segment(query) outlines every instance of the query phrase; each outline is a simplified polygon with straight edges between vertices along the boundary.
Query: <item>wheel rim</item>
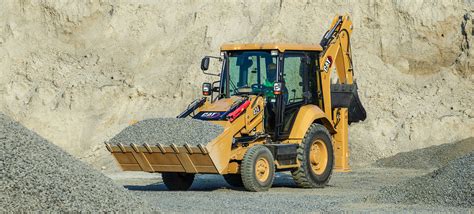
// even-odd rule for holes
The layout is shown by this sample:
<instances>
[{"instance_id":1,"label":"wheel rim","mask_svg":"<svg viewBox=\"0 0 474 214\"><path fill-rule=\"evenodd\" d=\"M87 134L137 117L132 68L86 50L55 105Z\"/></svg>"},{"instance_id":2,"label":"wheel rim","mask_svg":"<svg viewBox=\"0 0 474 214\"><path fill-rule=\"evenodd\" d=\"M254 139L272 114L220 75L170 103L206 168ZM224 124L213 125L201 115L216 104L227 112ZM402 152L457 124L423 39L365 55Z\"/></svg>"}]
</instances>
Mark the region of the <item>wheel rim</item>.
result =
<instances>
[{"instance_id":1,"label":"wheel rim","mask_svg":"<svg viewBox=\"0 0 474 214\"><path fill-rule=\"evenodd\" d=\"M311 168L314 173L318 175L323 174L326 169L328 160L328 154L327 149L325 144L322 140L318 139L312 143L310 151L310 160Z\"/></svg>"},{"instance_id":2,"label":"wheel rim","mask_svg":"<svg viewBox=\"0 0 474 214\"><path fill-rule=\"evenodd\" d=\"M270 172L270 166L268 161L264 158L260 158L256 163L255 167L255 171L256 177L259 182L264 182L268 179Z\"/></svg>"}]
</instances>

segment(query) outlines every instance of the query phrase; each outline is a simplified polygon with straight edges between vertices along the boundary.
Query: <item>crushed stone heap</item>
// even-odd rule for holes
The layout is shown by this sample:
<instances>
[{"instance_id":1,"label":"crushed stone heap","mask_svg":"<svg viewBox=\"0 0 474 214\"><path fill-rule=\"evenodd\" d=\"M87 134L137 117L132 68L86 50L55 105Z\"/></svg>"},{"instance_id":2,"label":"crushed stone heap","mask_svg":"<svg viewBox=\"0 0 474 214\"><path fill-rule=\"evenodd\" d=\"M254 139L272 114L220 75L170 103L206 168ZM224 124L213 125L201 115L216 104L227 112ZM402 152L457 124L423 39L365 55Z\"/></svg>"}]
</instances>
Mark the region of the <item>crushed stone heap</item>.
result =
<instances>
[{"instance_id":1,"label":"crushed stone heap","mask_svg":"<svg viewBox=\"0 0 474 214\"><path fill-rule=\"evenodd\" d=\"M423 176L413 178L404 182L391 186L382 188L379 193L375 198L379 201L383 202L415 204L422 203L449 206L458 206L470 208L474 207L474 199L473 195L474 191L474 152L450 162L445 166Z\"/></svg>"},{"instance_id":2,"label":"crushed stone heap","mask_svg":"<svg viewBox=\"0 0 474 214\"><path fill-rule=\"evenodd\" d=\"M439 168L445 165L451 161L457 158L465 155L470 153L474 151L474 137L472 137L453 143L449 143L435 146L431 146L426 148L418 149L407 152L402 152L390 157L380 159L376 161L376 166L388 167L405 168L424 169Z\"/></svg>"},{"instance_id":3,"label":"crushed stone heap","mask_svg":"<svg viewBox=\"0 0 474 214\"><path fill-rule=\"evenodd\" d=\"M70 212L135 212L148 211L147 205L138 200L124 188L116 184L110 179L36 134L0 112L0 212L23 212L27 211Z\"/></svg>"},{"instance_id":4,"label":"crushed stone heap","mask_svg":"<svg viewBox=\"0 0 474 214\"><path fill-rule=\"evenodd\" d=\"M126 145L133 144L141 145L145 143L153 145L159 143L166 145L174 144L180 146L186 143L190 145L196 145L200 144L205 145L222 133L223 129L221 126L210 123L210 122L192 119L182 118L154 118L152 119L147 119L139 122L126 128L106 143L109 143L115 145L120 143Z\"/></svg>"}]
</instances>

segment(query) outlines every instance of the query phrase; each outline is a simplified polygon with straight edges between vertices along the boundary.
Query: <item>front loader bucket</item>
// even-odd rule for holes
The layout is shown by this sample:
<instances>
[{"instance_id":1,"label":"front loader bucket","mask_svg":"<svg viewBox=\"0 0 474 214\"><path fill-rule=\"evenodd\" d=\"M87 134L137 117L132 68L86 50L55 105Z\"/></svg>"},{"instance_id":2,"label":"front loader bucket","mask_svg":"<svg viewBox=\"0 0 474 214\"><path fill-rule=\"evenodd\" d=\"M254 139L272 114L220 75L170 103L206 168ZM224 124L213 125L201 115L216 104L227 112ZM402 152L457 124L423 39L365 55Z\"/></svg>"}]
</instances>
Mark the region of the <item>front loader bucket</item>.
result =
<instances>
[{"instance_id":1,"label":"front loader bucket","mask_svg":"<svg viewBox=\"0 0 474 214\"><path fill-rule=\"evenodd\" d=\"M198 173L218 173L217 169L210 156L208 151L205 146L201 145L194 146L190 146L186 144L183 146L169 145L165 146L160 144L152 145L145 144L141 145L132 144L130 145L124 145L120 144L116 145L106 144L107 149L111 152L124 171L135 171L158 172L175 172Z\"/></svg>"},{"instance_id":2,"label":"front loader bucket","mask_svg":"<svg viewBox=\"0 0 474 214\"><path fill-rule=\"evenodd\" d=\"M223 120L221 125L226 127L222 133L205 145L200 144L196 145L191 145L184 143L179 143L168 145L163 145L158 142L155 144L121 144L113 145L106 142L106 147L111 153L124 171L168 172L204 173L213 174L221 174L226 172L230 158L231 149L233 137L242 127L229 124L231 123ZM244 124L244 117L240 117L236 123Z\"/></svg>"}]
</instances>

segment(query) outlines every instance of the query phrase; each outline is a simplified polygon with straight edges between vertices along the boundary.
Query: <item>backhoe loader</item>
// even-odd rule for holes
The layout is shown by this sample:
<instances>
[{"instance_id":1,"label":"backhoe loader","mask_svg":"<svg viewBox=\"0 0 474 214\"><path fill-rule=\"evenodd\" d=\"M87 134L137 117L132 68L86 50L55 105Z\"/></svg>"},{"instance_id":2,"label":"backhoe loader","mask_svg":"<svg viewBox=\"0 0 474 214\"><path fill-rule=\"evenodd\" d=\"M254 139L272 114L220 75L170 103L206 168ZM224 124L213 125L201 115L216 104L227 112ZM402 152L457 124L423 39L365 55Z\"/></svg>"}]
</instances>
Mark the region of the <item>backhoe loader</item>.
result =
<instances>
[{"instance_id":1,"label":"backhoe loader","mask_svg":"<svg viewBox=\"0 0 474 214\"><path fill-rule=\"evenodd\" d=\"M349 16L336 16L319 44L315 45L266 43L260 44L225 44L221 46L219 57L205 56L201 62L201 68L205 74L217 75L220 79L212 83L203 83L202 88L203 98L194 101L177 117L208 121L223 127L224 131L214 139L206 144L190 145L178 142L170 145L155 144L105 145L125 171L161 172L164 184L171 190L187 190L192 184L196 174L221 174L230 185L244 188L249 191L267 191L272 185L276 172L289 171L297 186L304 188L324 187L328 182L333 171L349 172L348 124L366 119L366 112L357 95L357 85L352 78L354 74L351 53L350 38L352 31L352 23ZM208 72L211 58L221 64L221 71L217 73Z\"/></svg>"}]
</instances>

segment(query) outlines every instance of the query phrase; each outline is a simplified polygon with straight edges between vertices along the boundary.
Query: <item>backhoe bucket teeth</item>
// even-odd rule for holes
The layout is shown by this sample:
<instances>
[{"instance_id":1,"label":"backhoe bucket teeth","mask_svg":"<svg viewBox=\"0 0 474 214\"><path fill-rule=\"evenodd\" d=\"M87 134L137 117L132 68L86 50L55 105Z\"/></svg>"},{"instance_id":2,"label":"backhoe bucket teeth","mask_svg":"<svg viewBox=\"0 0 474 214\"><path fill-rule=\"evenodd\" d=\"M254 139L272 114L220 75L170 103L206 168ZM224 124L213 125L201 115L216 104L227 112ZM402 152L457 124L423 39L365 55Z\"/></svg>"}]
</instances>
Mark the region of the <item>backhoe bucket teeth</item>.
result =
<instances>
[{"instance_id":1,"label":"backhoe bucket teeth","mask_svg":"<svg viewBox=\"0 0 474 214\"><path fill-rule=\"evenodd\" d=\"M168 172L202 173L217 174L222 173L227 167L229 160L233 136L240 130L239 127L227 128L219 135L205 145L200 144L194 145L183 143L179 143L168 145L158 143L154 144L118 144L114 145L106 142L106 147L113 156L124 171Z\"/></svg>"},{"instance_id":2,"label":"backhoe bucket teeth","mask_svg":"<svg viewBox=\"0 0 474 214\"><path fill-rule=\"evenodd\" d=\"M106 147L112 154L118 162L124 171L135 171L158 172L175 172L198 173L218 173L218 172L210 156L208 151L204 145L191 146L187 144L177 146L176 144L166 145L158 144L152 145L148 144L138 145L134 144L126 145L120 144L116 145L106 144Z\"/></svg>"}]
</instances>

